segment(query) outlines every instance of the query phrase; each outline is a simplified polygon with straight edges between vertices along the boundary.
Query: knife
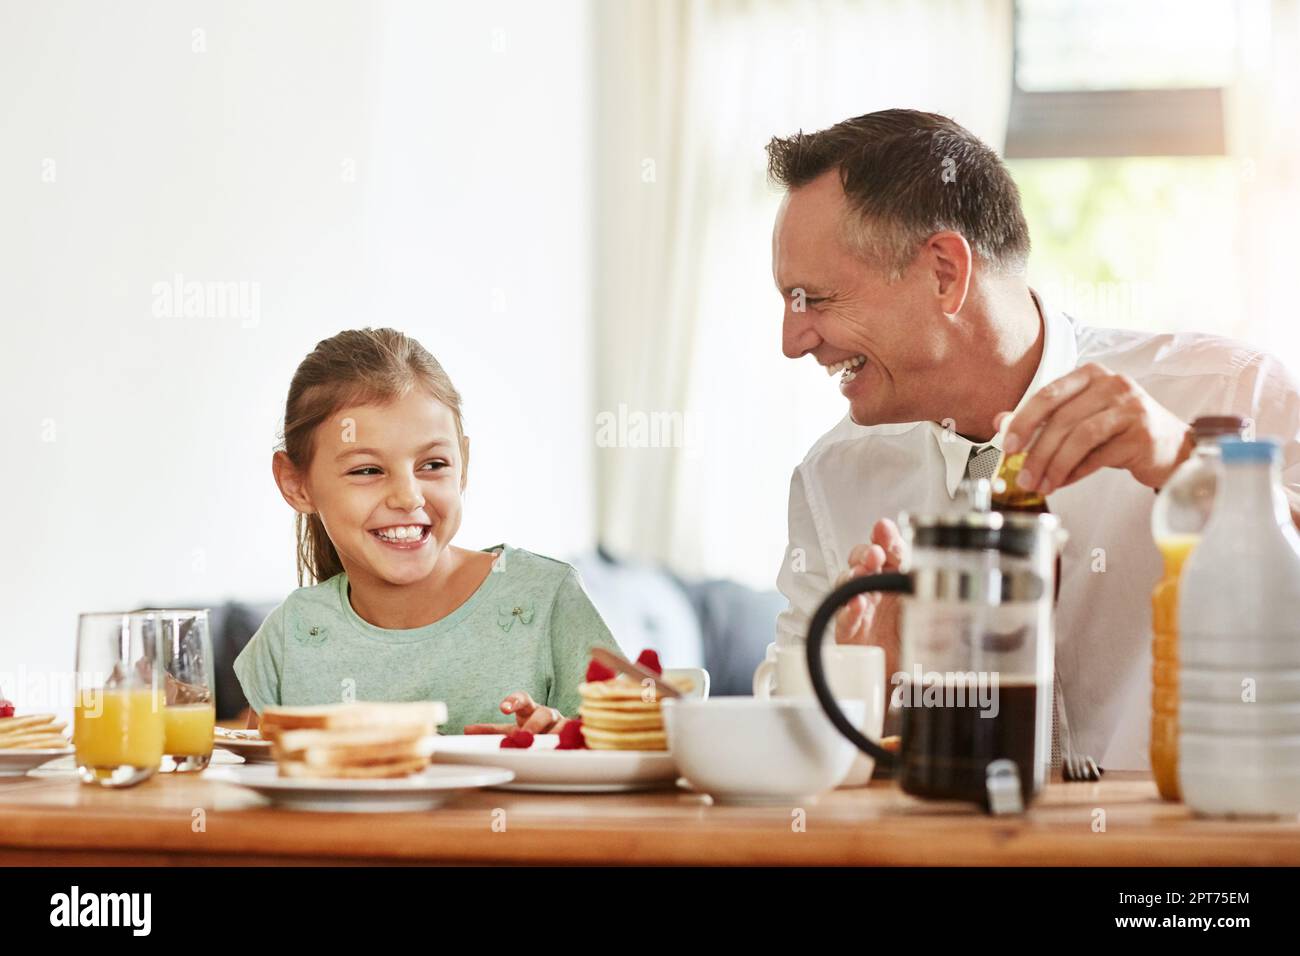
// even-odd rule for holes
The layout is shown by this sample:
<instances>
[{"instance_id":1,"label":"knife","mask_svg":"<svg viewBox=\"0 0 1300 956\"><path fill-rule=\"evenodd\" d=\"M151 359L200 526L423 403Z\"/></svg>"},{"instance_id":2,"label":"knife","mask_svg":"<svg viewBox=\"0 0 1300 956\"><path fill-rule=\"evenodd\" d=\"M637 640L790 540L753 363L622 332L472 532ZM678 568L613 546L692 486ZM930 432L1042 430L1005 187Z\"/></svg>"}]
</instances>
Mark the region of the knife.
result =
<instances>
[{"instance_id":1,"label":"knife","mask_svg":"<svg viewBox=\"0 0 1300 956\"><path fill-rule=\"evenodd\" d=\"M591 647L591 655L596 661L618 672L643 681L648 679L652 681L660 697L682 697L681 692L663 679L653 671L603 647Z\"/></svg>"}]
</instances>

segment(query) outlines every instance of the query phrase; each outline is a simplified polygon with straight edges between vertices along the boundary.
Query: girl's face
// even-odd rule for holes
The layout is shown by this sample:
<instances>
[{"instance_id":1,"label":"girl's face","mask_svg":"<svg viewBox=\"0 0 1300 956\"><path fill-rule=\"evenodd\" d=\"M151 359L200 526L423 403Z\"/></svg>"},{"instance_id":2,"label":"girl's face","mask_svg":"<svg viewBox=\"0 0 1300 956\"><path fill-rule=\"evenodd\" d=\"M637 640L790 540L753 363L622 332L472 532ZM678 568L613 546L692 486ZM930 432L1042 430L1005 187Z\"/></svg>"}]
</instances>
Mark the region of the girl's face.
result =
<instances>
[{"instance_id":1,"label":"girl's face","mask_svg":"<svg viewBox=\"0 0 1300 956\"><path fill-rule=\"evenodd\" d=\"M461 524L465 464L453 414L448 407L417 388L388 405L364 405L343 409L317 427L313 459L303 482L303 493L320 517L350 579L372 578L395 586L427 580Z\"/></svg>"}]
</instances>

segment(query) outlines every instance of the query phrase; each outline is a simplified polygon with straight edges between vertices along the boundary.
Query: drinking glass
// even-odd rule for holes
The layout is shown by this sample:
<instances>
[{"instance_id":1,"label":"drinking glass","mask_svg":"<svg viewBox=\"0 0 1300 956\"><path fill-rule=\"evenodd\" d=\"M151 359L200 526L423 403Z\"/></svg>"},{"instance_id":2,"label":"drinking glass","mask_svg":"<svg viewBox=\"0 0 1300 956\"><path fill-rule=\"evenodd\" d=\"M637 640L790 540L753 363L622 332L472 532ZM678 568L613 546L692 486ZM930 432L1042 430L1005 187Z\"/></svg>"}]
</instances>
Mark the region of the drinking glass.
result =
<instances>
[{"instance_id":1,"label":"drinking glass","mask_svg":"<svg viewBox=\"0 0 1300 956\"><path fill-rule=\"evenodd\" d=\"M213 749L215 718L215 696L212 683L212 656L207 609L149 609L157 621L165 671L164 752L161 768L162 772L199 772L209 765Z\"/></svg>"},{"instance_id":2,"label":"drinking glass","mask_svg":"<svg viewBox=\"0 0 1300 956\"><path fill-rule=\"evenodd\" d=\"M108 787L127 787L148 779L158 770L164 745L164 668L158 620L151 612L82 613L79 618L76 657L76 687L74 705L74 739L78 772L83 782Z\"/></svg>"}]
</instances>

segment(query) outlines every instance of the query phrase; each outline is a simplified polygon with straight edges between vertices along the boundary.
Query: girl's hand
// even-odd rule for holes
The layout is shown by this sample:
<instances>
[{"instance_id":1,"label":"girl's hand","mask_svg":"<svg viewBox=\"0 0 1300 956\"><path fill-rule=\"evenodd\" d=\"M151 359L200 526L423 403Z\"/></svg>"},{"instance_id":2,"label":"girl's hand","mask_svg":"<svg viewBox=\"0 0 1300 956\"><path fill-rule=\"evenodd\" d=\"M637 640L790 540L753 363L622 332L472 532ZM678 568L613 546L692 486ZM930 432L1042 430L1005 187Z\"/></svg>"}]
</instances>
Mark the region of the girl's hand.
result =
<instances>
[{"instance_id":1,"label":"girl's hand","mask_svg":"<svg viewBox=\"0 0 1300 956\"><path fill-rule=\"evenodd\" d=\"M509 694L499 705L503 714L514 714L516 723L493 724L489 723L465 725L464 734L503 734L516 729L523 729L535 734L548 733L558 733L566 720L557 709L536 704L528 693L520 691Z\"/></svg>"},{"instance_id":2,"label":"girl's hand","mask_svg":"<svg viewBox=\"0 0 1300 956\"><path fill-rule=\"evenodd\" d=\"M899 654L899 626L900 606L899 595L879 592L855 595L837 614L835 621L835 639L838 644L865 644L884 647L886 655L886 673L892 677L896 672ZM888 519L880 519L873 528L871 543L860 544L853 548L848 558L849 568L836 582L836 587L855 577L885 573L897 573L902 566L906 544L896 524Z\"/></svg>"}]
</instances>

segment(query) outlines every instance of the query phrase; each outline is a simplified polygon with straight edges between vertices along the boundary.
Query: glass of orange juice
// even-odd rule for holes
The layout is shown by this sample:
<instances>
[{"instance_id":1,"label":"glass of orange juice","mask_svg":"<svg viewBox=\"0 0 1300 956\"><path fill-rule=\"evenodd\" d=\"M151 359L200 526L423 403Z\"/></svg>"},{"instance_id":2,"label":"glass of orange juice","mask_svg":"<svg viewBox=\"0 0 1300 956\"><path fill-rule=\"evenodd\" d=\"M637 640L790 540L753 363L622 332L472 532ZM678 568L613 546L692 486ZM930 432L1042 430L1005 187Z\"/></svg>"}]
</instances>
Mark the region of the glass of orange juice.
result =
<instances>
[{"instance_id":1,"label":"glass of orange juice","mask_svg":"<svg viewBox=\"0 0 1300 956\"><path fill-rule=\"evenodd\" d=\"M83 613L79 619L76 661L76 696L74 702L74 740L78 770L83 782L108 787L130 786L146 780L158 770L164 746L165 675L157 617L149 612Z\"/></svg>"},{"instance_id":2,"label":"glass of orange juice","mask_svg":"<svg viewBox=\"0 0 1300 956\"><path fill-rule=\"evenodd\" d=\"M207 609L154 609L162 644L165 675L164 754L161 769L165 772L200 772L209 765L213 749L215 718L215 699L212 675L212 655Z\"/></svg>"}]
</instances>

